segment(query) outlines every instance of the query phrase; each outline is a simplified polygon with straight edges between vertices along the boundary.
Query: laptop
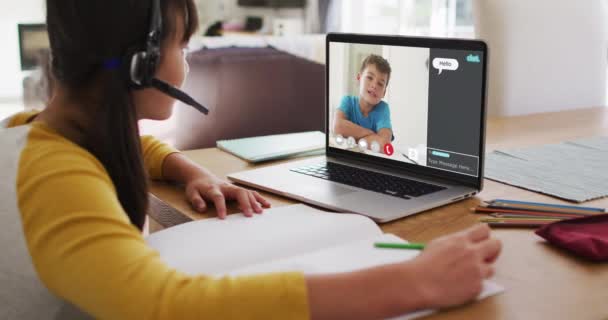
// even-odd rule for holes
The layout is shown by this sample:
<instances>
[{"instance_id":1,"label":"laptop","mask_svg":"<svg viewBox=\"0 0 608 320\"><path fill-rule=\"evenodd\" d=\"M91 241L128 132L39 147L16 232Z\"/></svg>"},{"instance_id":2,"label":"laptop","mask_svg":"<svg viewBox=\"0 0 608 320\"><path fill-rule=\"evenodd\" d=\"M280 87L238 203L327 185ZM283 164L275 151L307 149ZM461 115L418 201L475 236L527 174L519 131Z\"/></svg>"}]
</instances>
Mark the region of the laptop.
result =
<instances>
[{"instance_id":1,"label":"laptop","mask_svg":"<svg viewBox=\"0 0 608 320\"><path fill-rule=\"evenodd\" d=\"M488 52L485 42L473 40L329 33L326 39L326 127L325 156L268 166L262 168L229 174L228 178L233 182L267 191L332 210L362 214L380 222L386 222L468 198L482 191L485 130L486 80Z\"/></svg>"}]
</instances>

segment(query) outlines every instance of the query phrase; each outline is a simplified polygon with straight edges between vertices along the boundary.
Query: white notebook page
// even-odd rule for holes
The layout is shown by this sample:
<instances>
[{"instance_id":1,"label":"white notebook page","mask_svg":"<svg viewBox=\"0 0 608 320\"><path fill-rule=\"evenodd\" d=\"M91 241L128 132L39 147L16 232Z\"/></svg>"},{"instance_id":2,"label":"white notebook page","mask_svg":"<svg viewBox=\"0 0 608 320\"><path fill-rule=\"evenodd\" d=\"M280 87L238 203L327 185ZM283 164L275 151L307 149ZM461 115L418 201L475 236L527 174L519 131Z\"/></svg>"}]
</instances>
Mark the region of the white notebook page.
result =
<instances>
[{"instance_id":1,"label":"white notebook page","mask_svg":"<svg viewBox=\"0 0 608 320\"><path fill-rule=\"evenodd\" d=\"M162 259L170 266L190 274L216 274L248 265L256 264L271 260L294 256L358 240L374 237L382 234L380 228L370 219L361 215L328 213L302 204L268 209L263 214L248 218L240 214L230 215L223 221L216 218L195 221L172 227L150 235L146 240L148 244L159 251Z\"/></svg>"}]
</instances>

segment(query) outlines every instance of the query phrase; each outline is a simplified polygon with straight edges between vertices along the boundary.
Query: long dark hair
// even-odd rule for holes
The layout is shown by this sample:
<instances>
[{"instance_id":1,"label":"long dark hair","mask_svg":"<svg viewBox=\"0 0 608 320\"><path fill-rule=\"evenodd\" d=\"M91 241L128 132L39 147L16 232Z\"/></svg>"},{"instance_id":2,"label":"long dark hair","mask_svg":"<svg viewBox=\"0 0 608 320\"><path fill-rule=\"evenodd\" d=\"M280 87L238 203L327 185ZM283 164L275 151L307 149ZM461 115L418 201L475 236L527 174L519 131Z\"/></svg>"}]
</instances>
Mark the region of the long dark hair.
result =
<instances>
[{"instance_id":1,"label":"long dark hair","mask_svg":"<svg viewBox=\"0 0 608 320\"><path fill-rule=\"evenodd\" d=\"M144 167L135 107L132 101L128 75L128 56L136 50L143 50L149 28L152 0L47 0L47 25L51 47L52 71L54 78L66 89L71 98L87 110L88 123L95 123L91 127L75 124L85 137L81 146L90 152L103 164L114 184L120 203L134 225L142 230L148 205L148 177ZM162 42L175 37L177 18L182 17L185 25L183 39L186 43L198 27L198 16L193 0L161 0L163 24ZM117 58L121 59L121 68L105 68L104 62Z\"/></svg>"}]
</instances>

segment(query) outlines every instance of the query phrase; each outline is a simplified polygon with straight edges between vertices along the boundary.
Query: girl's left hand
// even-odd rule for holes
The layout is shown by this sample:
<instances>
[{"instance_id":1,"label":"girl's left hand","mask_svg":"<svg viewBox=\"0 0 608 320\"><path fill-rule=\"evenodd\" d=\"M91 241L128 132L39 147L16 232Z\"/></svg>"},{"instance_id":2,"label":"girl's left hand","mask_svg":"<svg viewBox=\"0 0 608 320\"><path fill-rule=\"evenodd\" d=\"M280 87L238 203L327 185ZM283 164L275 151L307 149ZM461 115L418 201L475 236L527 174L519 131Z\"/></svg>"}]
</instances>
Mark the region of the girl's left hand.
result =
<instances>
[{"instance_id":1,"label":"girl's left hand","mask_svg":"<svg viewBox=\"0 0 608 320\"><path fill-rule=\"evenodd\" d=\"M199 212L205 212L208 206L206 201L211 201L215 206L219 218L224 219L227 213L226 204L226 200L237 200L240 208L246 217L251 217L254 213L259 214L263 213L263 208L268 208L272 205L261 196L258 192L246 189L235 185L227 181L214 177L205 177L203 178L197 178L190 181L186 184L186 195L193 208Z\"/></svg>"}]
</instances>

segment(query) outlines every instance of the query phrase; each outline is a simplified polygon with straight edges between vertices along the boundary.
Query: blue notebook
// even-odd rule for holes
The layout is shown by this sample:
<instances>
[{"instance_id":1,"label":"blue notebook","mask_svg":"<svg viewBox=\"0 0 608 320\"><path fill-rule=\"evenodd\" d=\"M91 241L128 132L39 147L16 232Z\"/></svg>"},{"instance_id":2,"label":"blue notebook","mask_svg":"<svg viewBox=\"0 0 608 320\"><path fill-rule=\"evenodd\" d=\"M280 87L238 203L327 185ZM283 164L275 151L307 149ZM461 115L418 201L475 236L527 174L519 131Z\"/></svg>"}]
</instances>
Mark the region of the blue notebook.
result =
<instances>
[{"instance_id":1,"label":"blue notebook","mask_svg":"<svg viewBox=\"0 0 608 320\"><path fill-rule=\"evenodd\" d=\"M229 140L221 140L217 141L217 147L220 149L235 155L249 162L253 163L290 157L300 156L319 155L324 153L326 140L325 134L319 131L306 132L263 136L246 138Z\"/></svg>"}]
</instances>

